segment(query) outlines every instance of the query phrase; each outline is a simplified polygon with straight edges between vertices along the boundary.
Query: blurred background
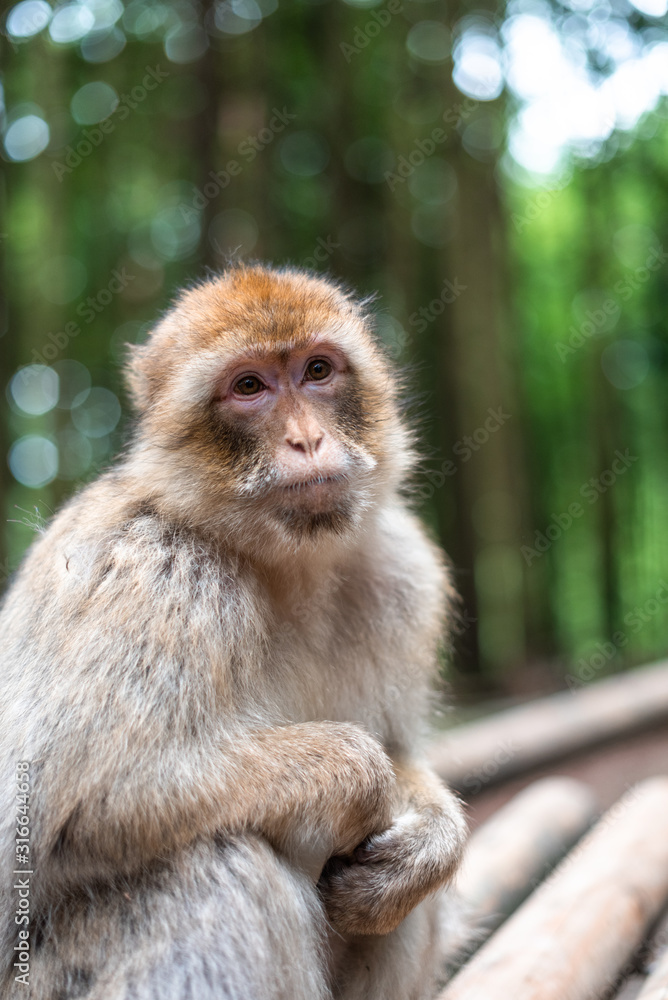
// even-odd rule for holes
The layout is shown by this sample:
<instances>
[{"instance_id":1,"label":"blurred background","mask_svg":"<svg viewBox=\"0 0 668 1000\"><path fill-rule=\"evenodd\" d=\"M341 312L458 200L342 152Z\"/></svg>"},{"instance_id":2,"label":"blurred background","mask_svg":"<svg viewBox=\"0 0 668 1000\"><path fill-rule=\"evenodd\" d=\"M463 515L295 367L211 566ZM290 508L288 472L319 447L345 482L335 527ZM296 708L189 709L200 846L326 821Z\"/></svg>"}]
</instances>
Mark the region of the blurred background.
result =
<instances>
[{"instance_id":1,"label":"blurred background","mask_svg":"<svg viewBox=\"0 0 668 1000\"><path fill-rule=\"evenodd\" d=\"M226 0L212 4L153 0L24 1L6 6L2 18L2 317L1 532L0 573L4 586L36 531L72 491L103 468L121 448L129 417L120 372L125 344L141 341L179 286L235 256L295 264L332 274L366 294L376 292L377 327L393 358L410 373L408 408L425 441L424 459L415 478L416 504L452 558L462 602L453 682L461 700L508 697L583 685L665 654L668 638L668 25L666 0L480 0Z\"/></svg>"}]
</instances>

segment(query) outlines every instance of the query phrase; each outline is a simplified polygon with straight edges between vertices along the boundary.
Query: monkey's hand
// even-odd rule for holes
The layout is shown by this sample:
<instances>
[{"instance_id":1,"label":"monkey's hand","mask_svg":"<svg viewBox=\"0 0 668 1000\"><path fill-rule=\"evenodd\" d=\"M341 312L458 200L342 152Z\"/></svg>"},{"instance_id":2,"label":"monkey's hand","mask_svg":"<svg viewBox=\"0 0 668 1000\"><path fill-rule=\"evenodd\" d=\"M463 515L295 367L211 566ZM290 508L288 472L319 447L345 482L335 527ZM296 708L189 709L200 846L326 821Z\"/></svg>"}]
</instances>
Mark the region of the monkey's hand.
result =
<instances>
[{"instance_id":1,"label":"monkey's hand","mask_svg":"<svg viewBox=\"0 0 668 1000\"><path fill-rule=\"evenodd\" d=\"M465 839L466 829L461 807L453 795L444 789L437 800L418 810L412 806L398 817L386 831L371 836L358 847L351 857L334 857L329 860L321 875L319 886L330 922L339 932L358 935L385 934L393 930L423 898L443 885L452 878L460 858Z\"/></svg>"}]
</instances>

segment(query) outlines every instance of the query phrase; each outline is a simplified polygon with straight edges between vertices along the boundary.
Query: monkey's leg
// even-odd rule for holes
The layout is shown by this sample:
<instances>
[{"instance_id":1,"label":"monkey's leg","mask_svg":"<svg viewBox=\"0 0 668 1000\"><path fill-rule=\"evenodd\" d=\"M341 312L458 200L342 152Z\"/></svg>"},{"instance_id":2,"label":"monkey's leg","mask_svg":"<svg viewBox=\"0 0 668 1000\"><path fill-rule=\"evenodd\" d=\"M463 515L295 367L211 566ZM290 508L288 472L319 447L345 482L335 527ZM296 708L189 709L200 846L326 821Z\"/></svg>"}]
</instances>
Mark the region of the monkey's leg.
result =
<instances>
[{"instance_id":1,"label":"monkey's leg","mask_svg":"<svg viewBox=\"0 0 668 1000\"><path fill-rule=\"evenodd\" d=\"M85 899L63 904L44 927L30 962L30 1000L67 1000L78 997L95 1000L326 1000L331 996L325 974L323 910L313 884L285 863L264 840L249 835L229 840L219 846L200 843L154 872L112 890L98 890ZM1 999L25 997L24 987L16 983Z\"/></svg>"},{"instance_id":2,"label":"monkey's leg","mask_svg":"<svg viewBox=\"0 0 668 1000\"><path fill-rule=\"evenodd\" d=\"M395 930L386 935L352 937L347 946L332 944L336 955L336 967L334 977L334 995L337 1000L431 1000L435 992L440 950L439 905L435 897L430 897L414 909Z\"/></svg>"}]
</instances>

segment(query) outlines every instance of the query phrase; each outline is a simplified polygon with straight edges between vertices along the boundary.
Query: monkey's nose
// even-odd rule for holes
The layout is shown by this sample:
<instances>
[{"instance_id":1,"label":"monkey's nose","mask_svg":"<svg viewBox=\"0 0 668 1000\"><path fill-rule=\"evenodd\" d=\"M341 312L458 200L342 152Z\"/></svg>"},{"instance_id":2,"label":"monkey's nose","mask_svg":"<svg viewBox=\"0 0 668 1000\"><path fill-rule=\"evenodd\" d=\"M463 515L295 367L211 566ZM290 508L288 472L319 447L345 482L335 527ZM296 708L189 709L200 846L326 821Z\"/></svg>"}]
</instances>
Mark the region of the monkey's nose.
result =
<instances>
[{"instance_id":1,"label":"monkey's nose","mask_svg":"<svg viewBox=\"0 0 668 1000\"><path fill-rule=\"evenodd\" d=\"M292 449L306 455L311 456L315 455L321 447L325 434L319 422L313 415L301 413L299 417L293 416L288 419L285 428L285 442Z\"/></svg>"},{"instance_id":2,"label":"monkey's nose","mask_svg":"<svg viewBox=\"0 0 668 1000\"><path fill-rule=\"evenodd\" d=\"M307 455L313 455L317 453L321 445L324 438L324 434L321 430L314 434L299 433L286 435L286 443L292 448L297 451Z\"/></svg>"}]
</instances>

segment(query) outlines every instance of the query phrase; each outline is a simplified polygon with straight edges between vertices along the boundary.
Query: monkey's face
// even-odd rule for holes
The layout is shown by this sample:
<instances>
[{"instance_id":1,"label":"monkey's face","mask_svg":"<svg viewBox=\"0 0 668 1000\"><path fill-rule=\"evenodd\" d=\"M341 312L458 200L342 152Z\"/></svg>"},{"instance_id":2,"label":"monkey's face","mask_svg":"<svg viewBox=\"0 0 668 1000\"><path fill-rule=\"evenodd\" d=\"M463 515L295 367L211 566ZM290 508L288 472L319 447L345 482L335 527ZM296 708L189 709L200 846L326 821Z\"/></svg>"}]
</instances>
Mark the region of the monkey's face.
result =
<instances>
[{"instance_id":1,"label":"monkey's face","mask_svg":"<svg viewBox=\"0 0 668 1000\"><path fill-rule=\"evenodd\" d=\"M395 488L408 463L407 437L398 416L392 373L369 333L362 309L325 280L293 272L277 272L260 267L235 269L212 282L186 293L134 358L128 375L140 409L144 441L160 446L165 474L171 476L175 498L189 502L197 517L215 521L219 512L247 532L265 533L269 524L292 540L344 532L354 526L384 490Z\"/></svg>"},{"instance_id":2,"label":"monkey's face","mask_svg":"<svg viewBox=\"0 0 668 1000\"><path fill-rule=\"evenodd\" d=\"M221 373L213 405L212 430L223 449L239 495L254 502L289 529L308 532L325 528L341 530L352 519L359 494L370 489L379 456L373 456L364 403L364 381L342 348L324 335L279 349L257 344L230 362Z\"/></svg>"}]
</instances>

